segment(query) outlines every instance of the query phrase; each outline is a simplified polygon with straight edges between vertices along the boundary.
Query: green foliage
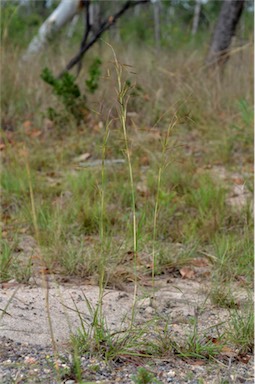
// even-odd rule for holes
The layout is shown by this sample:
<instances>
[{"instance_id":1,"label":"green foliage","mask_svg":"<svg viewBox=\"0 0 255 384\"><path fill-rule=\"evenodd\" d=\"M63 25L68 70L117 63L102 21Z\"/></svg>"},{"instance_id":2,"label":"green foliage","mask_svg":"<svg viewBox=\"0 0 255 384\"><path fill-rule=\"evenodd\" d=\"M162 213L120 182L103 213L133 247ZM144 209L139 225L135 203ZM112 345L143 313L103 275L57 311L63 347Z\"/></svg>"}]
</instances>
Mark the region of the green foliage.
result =
<instances>
[{"instance_id":1,"label":"green foliage","mask_svg":"<svg viewBox=\"0 0 255 384\"><path fill-rule=\"evenodd\" d=\"M253 106L249 105L249 104L246 99L240 99L238 102L238 104L242 119L246 126L246 127L250 127L253 123L254 113Z\"/></svg>"},{"instance_id":2,"label":"green foliage","mask_svg":"<svg viewBox=\"0 0 255 384\"><path fill-rule=\"evenodd\" d=\"M41 79L52 87L53 91L57 97L61 102L67 111L71 113L77 120L81 120L84 116L86 109L86 99L85 95L82 95L79 86L75 82L75 77L71 74L67 72L63 74L60 78L55 78L49 68L45 67L41 74ZM102 63L100 59L96 58L93 62L89 69L89 77L86 81L87 88L90 93L94 93L98 87L98 84L101 73L100 67ZM53 108L51 106L48 110L48 115L50 119L55 120L62 116Z\"/></svg>"},{"instance_id":3,"label":"green foliage","mask_svg":"<svg viewBox=\"0 0 255 384\"><path fill-rule=\"evenodd\" d=\"M132 379L135 384L161 384L162 382L158 380L155 376L143 367L139 367L136 375L132 375Z\"/></svg>"},{"instance_id":4,"label":"green foliage","mask_svg":"<svg viewBox=\"0 0 255 384\"><path fill-rule=\"evenodd\" d=\"M200 334L198 327L198 321L197 316L190 320L193 322L193 329L184 344L177 348L177 354L182 357L187 358L187 357L191 358L200 359L210 359L218 355L221 349L221 345L217 345L212 342L205 334L204 337Z\"/></svg>"},{"instance_id":5,"label":"green foliage","mask_svg":"<svg viewBox=\"0 0 255 384\"><path fill-rule=\"evenodd\" d=\"M144 11L140 17L123 18L123 21L120 26L120 34L122 39L126 42L133 41L137 43L143 42L146 41L146 42L153 41L153 32L151 28L148 28L148 12Z\"/></svg>"},{"instance_id":6,"label":"green foliage","mask_svg":"<svg viewBox=\"0 0 255 384\"><path fill-rule=\"evenodd\" d=\"M246 151L246 149L253 140L253 123L254 115L253 106L248 103L246 99L240 99L237 103L240 118L238 122L231 125L233 131L233 135L230 139L230 144L232 148L232 151L236 150L237 142L241 143L244 151Z\"/></svg>"},{"instance_id":7,"label":"green foliage","mask_svg":"<svg viewBox=\"0 0 255 384\"><path fill-rule=\"evenodd\" d=\"M41 79L52 87L54 92L59 99L62 103L65 108L78 119L78 120L82 118L82 110L84 107L85 101L85 97L81 95L80 90L78 86L75 82L75 77L71 74L67 72L62 75L61 78L55 78L52 73L48 68L44 68L41 74ZM53 117L55 112L52 108L48 111L50 117Z\"/></svg>"},{"instance_id":8,"label":"green foliage","mask_svg":"<svg viewBox=\"0 0 255 384\"><path fill-rule=\"evenodd\" d=\"M79 98L81 94L80 93L79 87L75 84L74 79L75 81L74 76L73 76L69 73L65 73L60 79L56 79L48 68L44 68L42 72L41 77L45 82L52 86L56 95L60 97L67 108L70 104L72 105L74 99Z\"/></svg>"},{"instance_id":9,"label":"green foliage","mask_svg":"<svg viewBox=\"0 0 255 384\"><path fill-rule=\"evenodd\" d=\"M246 230L240 235L240 233L231 235L226 233L217 235L213 240L212 244L215 256L216 256L215 269L216 274L220 280L225 282L230 281L236 276L241 275L245 276L247 281L252 282L253 278L253 236Z\"/></svg>"},{"instance_id":10,"label":"green foliage","mask_svg":"<svg viewBox=\"0 0 255 384\"><path fill-rule=\"evenodd\" d=\"M229 324L229 329L227 333L228 338L238 347L241 353L253 353L254 349L254 307L251 299L246 308L242 312L235 310L232 314Z\"/></svg>"},{"instance_id":11,"label":"green foliage","mask_svg":"<svg viewBox=\"0 0 255 384\"><path fill-rule=\"evenodd\" d=\"M14 257L14 252L16 241L9 245L9 242L1 238L0 243L0 282L8 281L9 279L13 277L19 282L23 283L27 283L31 275L31 260L21 262L15 255Z\"/></svg>"},{"instance_id":12,"label":"green foliage","mask_svg":"<svg viewBox=\"0 0 255 384\"><path fill-rule=\"evenodd\" d=\"M12 253L13 251L11 247L5 240L1 240L0 247L1 247L0 258L0 281L4 281L9 279L11 277L11 273L10 268L12 261Z\"/></svg>"},{"instance_id":13,"label":"green foliage","mask_svg":"<svg viewBox=\"0 0 255 384\"><path fill-rule=\"evenodd\" d=\"M77 351L78 355L85 354L105 360L107 362L118 360L121 356L136 356L149 357L146 353L146 348L150 342L146 340L148 329L148 325L146 324L141 327L135 328L129 328L125 330L113 331L108 327L107 322L104 316L101 312L100 303L99 303L94 307L83 293L83 297L90 315L90 319L89 321L83 318L75 303L74 303L77 313L79 316L81 325L76 334L72 336L72 342L73 350ZM143 381L146 383L150 383L150 381Z\"/></svg>"},{"instance_id":14,"label":"green foliage","mask_svg":"<svg viewBox=\"0 0 255 384\"><path fill-rule=\"evenodd\" d=\"M20 197L20 196L28 193L28 185L25 171L18 164L14 164L15 170L14 172L9 172L8 169L4 170L1 175L1 181L2 193L7 195L7 196L11 194L16 195Z\"/></svg>"},{"instance_id":15,"label":"green foliage","mask_svg":"<svg viewBox=\"0 0 255 384\"><path fill-rule=\"evenodd\" d=\"M160 25L161 33L161 44L169 49L170 46L172 50L180 48L180 46L195 45L199 47L204 43L208 44L210 34L220 12L221 2L215 0L211 0L202 4L199 26L196 36L191 37L192 22L194 14L195 0L188 1L163 1L161 5ZM29 8L25 5L20 5L18 1L5 1L1 8L1 28L2 36L9 39L16 44L20 46L26 46L33 35L37 32L38 28L58 5L58 1L53 2L51 8L46 8L42 1L30 1ZM131 11L120 19L120 35L123 42L128 42L154 45L154 27L152 15L153 6L147 7L142 6L142 12ZM242 28L242 38L247 39L253 32L253 16L252 7L247 0L246 5L242 17L244 20ZM116 7L115 2L109 2L106 6L102 0L100 6L104 17L116 11ZM74 46L79 44L81 33L82 23L78 24L70 41L70 45Z\"/></svg>"},{"instance_id":16,"label":"green foliage","mask_svg":"<svg viewBox=\"0 0 255 384\"><path fill-rule=\"evenodd\" d=\"M221 282L218 281L214 282L215 285L210 293L210 297L211 303L218 306L218 307L225 308L234 309L237 307L237 303L231 292L231 288L227 289L225 285L220 283Z\"/></svg>"},{"instance_id":17,"label":"green foliage","mask_svg":"<svg viewBox=\"0 0 255 384\"><path fill-rule=\"evenodd\" d=\"M99 85L98 84L101 73L101 71L100 67L102 63L102 62L99 58L95 58L93 62L89 68L89 77L86 81L86 85L89 92L93 94L98 88Z\"/></svg>"},{"instance_id":18,"label":"green foliage","mask_svg":"<svg viewBox=\"0 0 255 384\"><path fill-rule=\"evenodd\" d=\"M25 6L19 6L19 4L13 1L9 1L4 4L5 5L1 4L1 38L12 42L12 44L19 46L24 47L28 44L31 38L36 32L38 28L43 21L44 17L40 13L28 11Z\"/></svg>"}]
</instances>

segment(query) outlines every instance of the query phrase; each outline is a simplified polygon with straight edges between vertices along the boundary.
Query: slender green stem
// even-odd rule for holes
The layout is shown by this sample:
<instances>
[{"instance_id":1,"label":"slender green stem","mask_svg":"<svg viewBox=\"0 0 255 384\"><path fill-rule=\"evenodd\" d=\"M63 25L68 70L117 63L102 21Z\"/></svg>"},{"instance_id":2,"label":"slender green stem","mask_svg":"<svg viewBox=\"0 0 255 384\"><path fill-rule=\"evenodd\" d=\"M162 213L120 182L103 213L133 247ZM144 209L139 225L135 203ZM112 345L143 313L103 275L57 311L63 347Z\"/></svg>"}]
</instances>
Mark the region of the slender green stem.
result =
<instances>
[{"instance_id":1,"label":"slender green stem","mask_svg":"<svg viewBox=\"0 0 255 384\"><path fill-rule=\"evenodd\" d=\"M34 226L36 240L39 245L39 230L37 220L35 205L34 195L32 186L30 169L27 157L26 159L26 163L25 163L28 180L30 196L31 205L32 213L33 226Z\"/></svg>"},{"instance_id":2,"label":"slender green stem","mask_svg":"<svg viewBox=\"0 0 255 384\"><path fill-rule=\"evenodd\" d=\"M44 272L44 270L42 270L42 277L44 282L45 290L45 302L48 321L52 344L54 354L55 362L55 368L58 375L59 373L59 369L57 361L58 357L57 345L56 344L52 322L50 310L49 299L49 288L48 279ZM36 211L35 206L35 202L32 184L31 179L31 175L28 157L27 153L25 159L25 164L28 180L29 185L30 197L32 213L33 226L34 226L36 240L38 245L40 245L39 227L38 226Z\"/></svg>"},{"instance_id":3,"label":"slender green stem","mask_svg":"<svg viewBox=\"0 0 255 384\"><path fill-rule=\"evenodd\" d=\"M132 165L130 151L126 125L127 103L128 99L125 100L126 90L123 91L119 80L119 95L120 111L121 124L123 132L125 144L125 150L128 162L129 175L131 191L132 205L132 215L133 241L134 263L134 273L135 277L134 292L134 299L132 309L132 316L131 327L134 321L135 309L135 305L137 293L137 252L138 248L137 239L137 233L136 210L136 205L135 190ZM122 73L118 72L118 79L120 79L121 74Z\"/></svg>"},{"instance_id":4,"label":"slender green stem","mask_svg":"<svg viewBox=\"0 0 255 384\"><path fill-rule=\"evenodd\" d=\"M133 239L134 267L134 273L135 277L134 286L134 296L132 309L131 326L132 328L134 321L135 311L135 307L137 292L137 252L138 248L137 239L137 232L136 209L136 205L135 190L131 157L127 132L127 128L126 124L127 116L128 92L129 89L127 85L122 83L122 66L118 61L115 53L113 48L108 44L112 49L115 61L115 66L117 78L118 87L117 91L118 95L119 109L119 115L124 138L125 146L125 151L128 163L129 176L131 192L132 204L132 217Z\"/></svg>"},{"instance_id":5,"label":"slender green stem","mask_svg":"<svg viewBox=\"0 0 255 384\"><path fill-rule=\"evenodd\" d=\"M107 144L108 138L110 133L109 129L111 121L106 124L106 128L102 148L102 156L101 179L101 185L100 192L101 196L100 219L99 235L100 237L100 245L101 249L100 254L100 261L99 282L99 310L100 322L102 319L102 304L104 290L105 268L105 230L104 226L105 210L105 163Z\"/></svg>"},{"instance_id":6,"label":"slender green stem","mask_svg":"<svg viewBox=\"0 0 255 384\"><path fill-rule=\"evenodd\" d=\"M167 131L166 136L163 142L162 149L162 154L158 172L157 183L157 189L153 221L153 225L152 258L152 279L153 289L155 285L155 268L157 260L156 257L155 245L156 241L157 231L157 222L159 207L159 198L161 186L162 174L163 170L166 165L167 161L167 152L169 145L169 141L172 130L176 124L177 120L176 116L175 115L172 121L169 125Z\"/></svg>"}]
</instances>

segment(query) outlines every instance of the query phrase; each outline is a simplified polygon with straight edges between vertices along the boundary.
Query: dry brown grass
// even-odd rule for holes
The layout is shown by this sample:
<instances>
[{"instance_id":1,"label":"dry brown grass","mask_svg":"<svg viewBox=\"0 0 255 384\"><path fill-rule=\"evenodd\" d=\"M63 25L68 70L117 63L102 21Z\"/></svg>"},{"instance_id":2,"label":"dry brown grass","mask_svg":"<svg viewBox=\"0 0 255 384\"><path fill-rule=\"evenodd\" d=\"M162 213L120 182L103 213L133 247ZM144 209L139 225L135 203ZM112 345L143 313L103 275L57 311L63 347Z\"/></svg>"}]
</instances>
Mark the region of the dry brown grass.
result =
<instances>
[{"instance_id":1,"label":"dry brown grass","mask_svg":"<svg viewBox=\"0 0 255 384\"><path fill-rule=\"evenodd\" d=\"M174 131L168 153L170 165L164 172L158 226L162 238L177 242L201 241L203 246L213 241L214 237L231 231L236 235L245 221L245 211L241 215L229 211L224 203L219 210L219 202L204 203L210 212L198 220L197 215L200 210L197 197L191 196L193 191L203 195L207 183L205 175L208 169L219 164L250 174L253 160L252 149L252 127L247 124L240 108L240 100L245 100L248 106L252 105L253 95L251 86L253 73L250 63L252 48L248 46L241 50L234 52L226 68L224 80L220 81L217 74L208 74L203 65L204 57L201 52L187 53L181 52L172 56L170 52L162 51L160 57L147 50L137 50L133 48L115 47L119 62L130 65L125 67L124 77L137 85L136 94L129 101L128 131L131 148L140 224L143 229L140 242L150 237L153 229L152 219L156 192L156 180L162 149L161 143L173 114L177 113L178 123ZM83 231L89 235L97 233L99 207L97 186L100 170L74 170L72 159L81 153L88 152L95 158L100 158L104 124L109 114L116 118L116 79L109 46L102 44L100 49L103 57L102 77L99 89L94 96L88 96L87 103L92 112L82 124L78 125L72 116L63 113L63 119L59 122L49 122L45 117L48 106L64 111L49 87L39 78L42 68L47 65L55 74L60 71L71 54L71 48L59 47L57 53L51 48L30 63L19 62L21 51L3 46L3 72L2 109L4 141L7 145L3 158L9 176L5 175L7 186L3 204L9 207L13 202L12 194L15 189L21 193L27 203L20 207L10 221L24 221L31 226L26 188L15 187L15 181L9 179L23 167L21 150L24 145L30 149L30 166L34 182L37 210L40 214L43 244L46 248L46 260L53 256L57 264L59 250L66 249L64 269L75 271L93 271L90 267L83 268L81 258L76 257L76 268L67 259L76 253L70 250L76 243L75 236L80 236ZM123 238L130 213L129 188L125 168L109 170L106 201L107 225L110 233L117 230L117 236ZM107 158L118 158L123 156L123 141L119 132L119 122L115 120L111 129L107 153ZM66 203L66 216L58 215L52 202L60 198L62 192L71 191L75 197ZM92 60L89 54L84 63L84 67L77 81L83 91L85 87L86 69ZM70 232L69 246L65 249L64 231ZM8 130L13 131L13 145L8 144ZM221 196L225 194L212 184L210 188ZM112 255L117 254L119 244L111 248ZM55 230L58 235L56 242L52 236ZM32 132L43 131L38 137ZM49 188L49 177L54 187ZM237 135L234 126L238 127Z\"/></svg>"}]
</instances>

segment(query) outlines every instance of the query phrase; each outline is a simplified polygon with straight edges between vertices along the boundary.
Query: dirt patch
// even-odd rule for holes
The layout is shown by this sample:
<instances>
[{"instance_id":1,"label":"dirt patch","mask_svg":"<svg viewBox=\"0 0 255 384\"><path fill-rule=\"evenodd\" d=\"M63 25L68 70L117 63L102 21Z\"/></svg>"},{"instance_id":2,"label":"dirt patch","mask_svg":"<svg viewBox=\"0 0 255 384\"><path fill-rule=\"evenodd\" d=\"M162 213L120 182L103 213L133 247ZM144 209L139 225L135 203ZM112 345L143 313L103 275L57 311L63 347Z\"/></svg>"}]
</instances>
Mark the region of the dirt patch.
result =
<instances>
[{"instance_id":1,"label":"dirt patch","mask_svg":"<svg viewBox=\"0 0 255 384\"><path fill-rule=\"evenodd\" d=\"M2 346L0 353L2 364L0 375L1 383L11 383L14 376L23 372L19 382L63 383L69 381L57 381L54 377L52 350L52 342L49 324L49 313L53 331L54 338L60 352L60 366L71 366L70 355L66 352L71 333L75 333L81 324L80 316L89 325L92 319L86 300L95 308L98 301L99 289L95 286L72 284L59 285L54 281L49 281L47 291L43 286L43 281L38 277L34 284L29 286L12 283L2 289L0 295L1 321L0 325ZM190 320L197 315L199 331L204 332L213 338L223 324L227 325L229 314L227 310L212 306L208 297L208 288L204 282L179 278L168 278L161 278L156 281L156 289L153 295L151 287L140 287L138 293L136 322L141 323L159 316L169 322L174 337L180 341L185 339L190 331ZM205 379L204 383L219 383L222 378L228 378L230 383L238 382L251 383L253 375L251 359L245 364L227 356L225 361L213 369L211 364L201 361L197 364L191 361L183 361L173 356L166 360L159 360L154 362L154 368L149 367L163 383L199 383L199 377ZM126 292L107 289L104 294L103 308L108 327L115 331L128 324L131 316L131 310L133 303L133 295L129 286ZM144 362L126 363L117 366L107 367L84 356L81 361L84 372L90 372L88 367L92 364L99 364L100 368L94 375L86 376L86 380L96 380L103 383L112 383L117 382L132 383L132 374L136 373L138 366ZM236 296L240 303L246 300L245 292L239 289ZM50 369L46 355L52 360ZM49 312L47 308L47 299L49 303ZM34 380L40 375L39 381Z\"/></svg>"},{"instance_id":2,"label":"dirt patch","mask_svg":"<svg viewBox=\"0 0 255 384\"><path fill-rule=\"evenodd\" d=\"M90 323L91 315L86 300L95 308L98 302L99 288L94 286L84 285L59 285L53 282L48 282L49 288L45 289L41 286L26 286L13 283L1 290L0 297L2 316L0 327L2 335L20 342L25 342L44 346L51 345L51 338L49 326L49 316L52 325L55 341L59 343L66 342L70 336L81 324L80 315L85 322ZM205 285L196 281L175 278L171 279L160 279L157 283L156 291L152 298L151 290L140 288L137 303L137 319L148 319L155 315L163 315L169 318L172 324L178 329L178 324L182 323L181 329L183 334L183 324L188 324L190 317L194 316L194 312L197 308L201 309L202 316L207 320L205 326L212 326L220 319L226 319L228 313L225 309L214 308L210 303ZM103 309L109 328L118 328L130 319L130 315L133 302L133 293L107 289L104 294ZM43 281L37 278L38 284L43 285ZM48 297L48 311L47 308L47 295Z\"/></svg>"},{"instance_id":3,"label":"dirt patch","mask_svg":"<svg viewBox=\"0 0 255 384\"><path fill-rule=\"evenodd\" d=\"M49 326L49 316L52 325L55 341L59 343L66 342L70 336L71 333L76 331L81 324L80 315L85 321L90 322L91 318L85 296L92 306L96 306L99 294L99 288L90 286L59 286L51 282L48 292L45 288L36 286L18 286L7 289L3 289L0 296L1 304L1 310L6 311L1 322L1 333L2 335L20 342L26 342L32 344L39 344L43 346L51 345L51 338ZM109 327L116 327L121 323L121 319L129 312L132 304L132 300L130 296L117 291L106 290L105 294L104 305L104 311L106 315ZM49 311L47 309L47 295L48 293Z\"/></svg>"},{"instance_id":4,"label":"dirt patch","mask_svg":"<svg viewBox=\"0 0 255 384\"><path fill-rule=\"evenodd\" d=\"M220 180L225 182L225 184L229 186L229 192L227 198L226 203L237 210L241 210L249 201L251 210L252 210L253 206L252 201L253 197L251 191L247 187L245 180L246 177L252 177L252 174L245 174L229 172L227 170L224 166L214 166L211 170L212 175L215 180Z\"/></svg>"}]
</instances>

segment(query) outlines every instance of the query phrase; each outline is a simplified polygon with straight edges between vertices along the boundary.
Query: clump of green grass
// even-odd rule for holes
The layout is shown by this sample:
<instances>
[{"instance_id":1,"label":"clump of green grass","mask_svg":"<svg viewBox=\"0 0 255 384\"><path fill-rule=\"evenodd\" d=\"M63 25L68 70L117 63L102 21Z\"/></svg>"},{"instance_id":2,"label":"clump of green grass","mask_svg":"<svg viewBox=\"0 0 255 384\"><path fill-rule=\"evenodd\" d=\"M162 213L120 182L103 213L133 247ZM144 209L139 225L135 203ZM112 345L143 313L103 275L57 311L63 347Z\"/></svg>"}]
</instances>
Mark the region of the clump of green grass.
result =
<instances>
[{"instance_id":1,"label":"clump of green grass","mask_svg":"<svg viewBox=\"0 0 255 384\"><path fill-rule=\"evenodd\" d=\"M240 233L232 234L221 234L215 237L213 241L213 250L216 257L214 268L215 278L217 275L219 281L227 282L233 280L239 276L243 276L247 282L247 285L251 283L253 279L253 241L250 234L247 229L242 233L240 239Z\"/></svg>"},{"instance_id":2,"label":"clump of green grass","mask_svg":"<svg viewBox=\"0 0 255 384\"><path fill-rule=\"evenodd\" d=\"M238 305L236 299L234 298L230 288L231 287L227 288L225 283L214 282L211 290L209 296L212 304L216 305L223 308L236 308Z\"/></svg>"},{"instance_id":3,"label":"clump of green grass","mask_svg":"<svg viewBox=\"0 0 255 384\"><path fill-rule=\"evenodd\" d=\"M211 359L216 356L219 355L221 347L217 346L210 341L211 340L206 341L200 336L196 335L192 335L185 342L177 353L179 357L185 358L204 359Z\"/></svg>"},{"instance_id":4,"label":"clump of green grass","mask_svg":"<svg viewBox=\"0 0 255 384\"><path fill-rule=\"evenodd\" d=\"M220 230L224 220L225 204L225 192L223 188L217 188L210 178L209 176L202 176L197 179L198 184L197 188L192 189L187 195L187 202L190 208L191 220L185 225L187 233L187 235L193 237L198 235L202 240L207 241L216 233Z\"/></svg>"},{"instance_id":5,"label":"clump of green grass","mask_svg":"<svg viewBox=\"0 0 255 384\"><path fill-rule=\"evenodd\" d=\"M17 241L10 242L5 239L1 239L0 246L1 251L0 258L0 281L3 282L15 278L18 282L23 283L27 283L32 275L32 266L31 257L24 261L20 258L18 254L15 254L15 249Z\"/></svg>"},{"instance_id":6,"label":"clump of green grass","mask_svg":"<svg viewBox=\"0 0 255 384\"><path fill-rule=\"evenodd\" d=\"M137 369L137 371L136 375L132 375L132 379L135 384L162 384L162 382L157 379L153 373L149 372L146 368L142 367L141 367Z\"/></svg>"},{"instance_id":7,"label":"clump of green grass","mask_svg":"<svg viewBox=\"0 0 255 384\"><path fill-rule=\"evenodd\" d=\"M13 250L9 243L7 241L3 240L1 240L1 244L0 267L0 279L1 281L5 281L11 278L12 276L12 268L11 268L13 260L13 255L12 257Z\"/></svg>"},{"instance_id":8,"label":"clump of green grass","mask_svg":"<svg viewBox=\"0 0 255 384\"><path fill-rule=\"evenodd\" d=\"M1 175L1 183L3 194L4 197L8 198L8 196L25 196L29 194L29 186L26 174L24 167L14 161L11 165L7 166L3 171ZM34 186L34 177L32 177L32 182Z\"/></svg>"},{"instance_id":9,"label":"clump of green grass","mask_svg":"<svg viewBox=\"0 0 255 384\"><path fill-rule=\"evenodd\" d=\"M186 340L178 345L176 353L183 358L188 358L186 357L197 359L211 359L218 355L221 351L222 345L218 345L213 343L210 337L207 337L205 330L202 335L199 329L198 318L198 313L195 313L195 316L191 320L191 332L187 335Z\"/></svg>"},{"instance_id":10,"label":"clump of green grass","mask_svg":"<svg viewBox=\"0 0 255 384\"><path fill-rule=\"evenodd\" d=\"M226 336L229 341L235 345L238 349L240 354L253 353L254 349L254 306L252 301L250 300L242 310L235 310L231 313L227 331Z\"/></svg>"},{"instance_id":11,"label":"clump of green grass","mask_svg":"<svg viewBox=\"0 0 255 384\"><path fill-rule=\"evenodd\" d=\"M101 302L94 308L85 296L84 297L85 301L91 317L91 321L84 320L80 314L80 321L81 325L77 334L73 335L72 340L73 350L77 352L80 355L85 354L91 357L97 357L107 362L116 361L127 356L140 357L150 357L149 349L153 344L146 337L150 328L146 325L139 327L134 326L130 327L123 323L130 321L133 323L133 318L124 320L119 330L111 331L107 324L105 317L101 314Z\"/></svg>"}]
</instances>

